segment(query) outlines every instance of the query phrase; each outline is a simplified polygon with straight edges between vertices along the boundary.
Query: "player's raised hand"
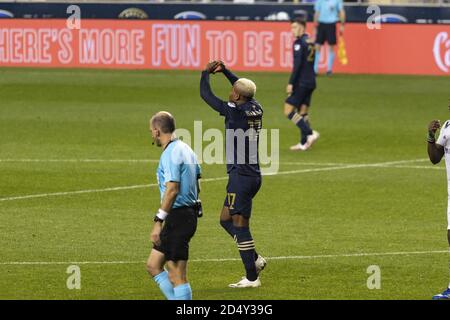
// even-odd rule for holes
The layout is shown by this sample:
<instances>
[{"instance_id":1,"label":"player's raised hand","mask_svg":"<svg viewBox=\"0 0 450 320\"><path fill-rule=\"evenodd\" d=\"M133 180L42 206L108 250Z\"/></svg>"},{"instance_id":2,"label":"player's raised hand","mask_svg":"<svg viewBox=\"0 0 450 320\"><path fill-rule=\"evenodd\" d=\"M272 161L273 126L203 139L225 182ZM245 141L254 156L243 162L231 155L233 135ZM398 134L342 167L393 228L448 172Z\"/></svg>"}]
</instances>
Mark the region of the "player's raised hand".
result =
<instances>
[{"instance_id":1,"label":"player's raised hand","mask_svg":"<svg viewBox=\"0 0 450 320\"><path fill-rule=\"evenodd\" d=\"M218 62L218 66L213 70L213 73L222 72L223 72L223 71L225 68L225 63L221 60L216 61Z\"/></svg>"},{"instance_id":2,"label":"player's raised hand","mask_svg":"<svg viewBox=\"0 0 450 320\"><path fill-rule=\"evenodd\" d=\"M206 69L205 70L209 73L213 73L213 74L217 71L215 71L219 65L219 61L215 60L212 60L214 61L210 61L206 66Z\"/></svg>"},{"instance_id":3,"label":"player's raised hand","mask_svg":"<svg viewBox=\"0 0 450 320\"><path fill-rule=\"evenodd\" d=\"M440 120L433 120L429 123L428 127L428 131L431 133L435 134L437 130L441 127Z\"/></svg>"}]
</instances>

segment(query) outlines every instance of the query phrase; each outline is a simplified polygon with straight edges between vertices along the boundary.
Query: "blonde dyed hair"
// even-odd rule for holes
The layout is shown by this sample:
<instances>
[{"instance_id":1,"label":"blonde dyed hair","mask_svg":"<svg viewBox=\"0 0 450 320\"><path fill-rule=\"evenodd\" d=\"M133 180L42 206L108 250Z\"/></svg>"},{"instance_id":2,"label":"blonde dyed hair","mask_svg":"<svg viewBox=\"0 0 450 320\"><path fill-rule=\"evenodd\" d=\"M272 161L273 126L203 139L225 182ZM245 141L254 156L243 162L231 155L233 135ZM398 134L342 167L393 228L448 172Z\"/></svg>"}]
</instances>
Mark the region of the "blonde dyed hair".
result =
<instances>
[{"instance_id":1,"label":"blonde dyed hair","mask_svg":"<svg viewBox=\"0 0 450 320\"><path fill-rule=\"evenodd\" d=\"M250 99L253 98L256 92L256 87L255 83L251 80L246 78L240 78L235 82L234 86L237 93L245 97Z\"/></svg>"}]
</instances>

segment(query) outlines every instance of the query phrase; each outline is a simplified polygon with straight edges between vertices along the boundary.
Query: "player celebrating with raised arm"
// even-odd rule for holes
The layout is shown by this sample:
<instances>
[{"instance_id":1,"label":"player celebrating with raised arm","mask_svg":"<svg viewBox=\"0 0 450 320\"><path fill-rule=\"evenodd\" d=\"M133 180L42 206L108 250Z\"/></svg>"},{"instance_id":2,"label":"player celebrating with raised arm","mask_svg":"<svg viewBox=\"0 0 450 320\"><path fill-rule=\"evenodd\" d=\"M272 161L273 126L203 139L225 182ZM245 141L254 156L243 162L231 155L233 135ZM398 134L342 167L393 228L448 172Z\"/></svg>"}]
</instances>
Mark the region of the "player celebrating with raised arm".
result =
<instances>
[{"instance_id":1,"label":"player celebrating with raised arm","mask_svg":"<svg viewBox=\"0 0 450 320\"><path fill-rule=\"evenodd\" d=\"M428 147L427 149L429 158L432 163L435 164L439 163L444 155L446 164L448 185L448 205L447 209L448 221L447 234L449 246L450 244L450 152L449 154L450 146L450 120L446 121L443 128L441 129L439 137L437 141L435 139L435 134L437 130L441 127L439 120L434 120L429 123L428 129ZM434 296L433 299L436 300L446 299L450 299L450 282L448 288L443 292ZM449 261L449 269L450 267L450 259ZM448 109L450 110L450 103Z\"/></svg>"},{"instance_id":2,"label":"player celebrating with raised arm","mask_svg":"<svg viewBox=\"0 0 450 320\"><path fill-rule=\"evenodd\" d=\"M242 261L247 275L241 281L228 285L234 288L257 287L261 285L259 273L266 265L265 259L256 253L254 241L250 231L250 219L252 207L252 200L259 190L261 185L261 176L258 153L259 133L262 126L263 109L254 98L256 87L252 80L242 78L238 79L221 61L214 61L207 64L206 69L202 72L200 84L200 94L205 102L221 115L225 117L227 170L228 176L227 194L220 217L220 224L236 241ZM228 101L224 101L215 96L212 92L209 81L210 73L222 72L230 82L232 86Z\"/></svg>"},{"instance_id":3,"label":"player celebrating with raised arm","mask_svg":"<svg viewBox=\"0 0 450 320\"><path fill-rule=\"evenodd\" d=\"M284 114L300 129L301 135L300 142L289 149L295 151L304 151L310 148L315 141L319 138L319 133L311 129L308 115L312 94L316 87L316 82L314 68L314 44L310 42L306 33L306 22L300 19L295 19L291 25L292 34L296 38L293 47L293 69L286 90L289 97L285 100L284 109Z\"/></svg>"}]
</instances>

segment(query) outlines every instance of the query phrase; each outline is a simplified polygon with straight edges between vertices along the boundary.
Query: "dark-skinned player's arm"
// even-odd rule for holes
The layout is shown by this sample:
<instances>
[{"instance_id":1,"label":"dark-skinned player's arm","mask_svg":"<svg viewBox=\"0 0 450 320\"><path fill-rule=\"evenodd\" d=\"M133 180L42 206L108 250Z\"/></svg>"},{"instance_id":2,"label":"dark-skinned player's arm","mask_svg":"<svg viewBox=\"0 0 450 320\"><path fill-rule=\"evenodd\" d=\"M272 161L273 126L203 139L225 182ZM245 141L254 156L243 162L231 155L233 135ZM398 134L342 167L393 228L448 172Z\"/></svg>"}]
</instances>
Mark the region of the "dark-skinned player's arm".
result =
<instances>
[{"instance_id":1,"label":"dark-skinned player's arm","mask_svg":"<svg viewBox=\"0 0 450 320\"><path fill-rule=\"evenodd\" d=\"M210 74L216 69L218 65L217 60L212 62L208 63L204 71L202 71L200 85L200 95L203 100L210 106L217 111L222 115L226 115L226 102L222 100L214 95L211 89L210 82L209 83Z\"/></svg>"},{"instance_id":2,"label":"dark-skinned player's arm","mask_svg":"<svg viewBox=\"0 0 450 320\"><path fill-rule=\"evenodd\" d=\"M429 158L432 163L435 164L439 163L442 158L444 154L444 147L436 143L435 135L437 130L441 127L439 120L434 120L429 123L428 130L428 145L427 149Z\"/></svg>"},{"instance_id":3,"label":"dark-skinned player's arm","mask_svg":"<svg viewBox=\"0 0 450 320\"><path fill-rule=\"evenodd\" d=\"M219 60L218 63L218 68L214 70L214 74L216 72L221 72L224 74L231 84L232 85L239 79L235 74L230 71L232 70L227 69L223 61Z\"/></svg>"}]
</instances>

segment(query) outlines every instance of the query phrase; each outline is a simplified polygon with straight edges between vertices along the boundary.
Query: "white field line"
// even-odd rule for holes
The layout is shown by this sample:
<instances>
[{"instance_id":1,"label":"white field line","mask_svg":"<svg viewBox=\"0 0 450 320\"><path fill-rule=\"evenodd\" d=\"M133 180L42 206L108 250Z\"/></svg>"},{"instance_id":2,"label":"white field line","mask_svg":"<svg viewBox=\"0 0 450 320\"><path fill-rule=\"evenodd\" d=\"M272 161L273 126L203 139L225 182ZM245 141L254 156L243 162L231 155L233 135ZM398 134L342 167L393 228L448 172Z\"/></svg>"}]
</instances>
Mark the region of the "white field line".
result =
<instances>
[{"instance_id":1,"label":"white field line","mask_svg":"<svg viewBox=\"0 0 450 320\"><path fill-rule=\"evenodd\" d=\"M17 196L0 198L0 202L19 200L38 198L73 195L82 194L95 193L128 190L146 188L159 186L156 184L143 184L141 185L123 186L100 189L93 189L72 191L51 193L38 194ZM314 172L333 171L347 169L374 167L388 168L393 165L412 163L421 161L425 161L422 159L415 159L411 160L404 160L378 163L343 165L321 168L303 169L299 170L283 171L272 174L268 174L269 176L308 173ZM224 180L228 179L228 176L215 178L202 179L202 182L208 182Z\"/></svg>"},{"instance_id":2,"label":"white field line","mask_svg":"<svg viewBox=\"0 0 450 320\"><path fill-rule=\"evenodd\" d=\"M0 162L22 162L41 163L39 162L46 163L100 163L108 163L106 162L115 163L157 163L160 161L156 159L28 159L0 159Z\"/></svg>"},{"instance_id":3,"label":"white field line","mask_svg":"<svg viewBox=\"0 0 450 320\"><path fill-rule=\"evenodd\" d=\"M433 165L426 166L408 165L388 165L384 166L380 166L380 167L393 168L397 168L416 169L422 169L439 170L446 170L445 166L431 166Z\"/></svg>"},{"instance_id":4,"label":"white field line","mask_svg":"<svg viewBox=\"0 0 450 320\"><path fill-rule=\"evenodd\" d=\"M21 159L6 158L8 159L0 159L0 164L1 162L8 163L15 163L13 162L22 163L64 163L159 163L159 159L30 159L25 158ZM288 161L284 161L280 162L262 163L261 164L262 167L269 164L292 165L298 165L325 166L338 166L357 165L361 165L354 163L344 163L328 162L326 163L316 162ZM417 162L430 161L424 158L425 159L407 160L409 162ZM223 165L226 163L217 163L217 165ZM205 165L209 165L208 163L202 163Z\"/></svg>"},{"instance_id":5,"label":"white field line","mask_svg":"<svg viewBox=\"0 0 450 320\"><path fill-rule=\"evenodd\" d=\"M126 190L137 189L149 187L154 187L158 184L144 184L146 185L141 185L125 186L108 188L100 189L93 189L73 191L62 192L50 193L38 194L19 196L0 198L0 202L7 201L19 200L28 199L39 198L59 196L73 195L80 194L95 193L106 192Z\"/></svg>"},{"instance_id":6,"label":"white field line","mask_svg":"<svg viewBox=\"0 0 450 320\"><path fill-rule=\"evenodd\" d=\"M14 159L0 159L0 163L64 163L159 163L159 159L25 159ZM289 161L285 162L281 162L261 163L261 167L269 164L292 165L301 165L308 166L306 165L319 166L331 166L348 165L353 163L328 163L312 162ZM225 162L221 163L213 163L212 165L225 165ZM206 165L211 165L207 163L200 163Z\"/></svg>"},{"instance_id":7,"label":"white field line","mask_svg":"<svg viewBox=\"0 0 450 320\"><path fill-rule=\"evenodd\" d=\"M449 253L449 250L434 250L430 251L422 251L400 252L369 253L358 253L342 254L322 255L300 256L285 256L265 257L266 260L290 260L288 259L297 260L316 259L337 258L360 257L389 256L396 256L419 255ZM85 265L89 264L94 265L101 265L136 264L143 264L146 262L142 260L143 261L64 261L66 262L58 261L46 261L42 262L38 261L20 261L0 262L0 265L57 265ZM188 260L191 262L217 262L238 261L242 260L239 258L212 258L208 259L198 259Z\"/></svg>"},{"instance_id":8,"label":"white field line","mask_svg":"<svg viewBox=\"0 0 450 320\"><path fill-rule=\"evenodd\" d=\"M385 162L376 163L360 164L342 164L342 165L323 168L316 168L299 170L283 171L272 174L267 175L282 175L302 173L312 172L329 171L333 171L347 169L363 168L372 167L376 167L387 168L391 166L404 164L411 163L420 162L428 159L416 159L412 160L404 160Z\"/></svg>"}]
</instances>

